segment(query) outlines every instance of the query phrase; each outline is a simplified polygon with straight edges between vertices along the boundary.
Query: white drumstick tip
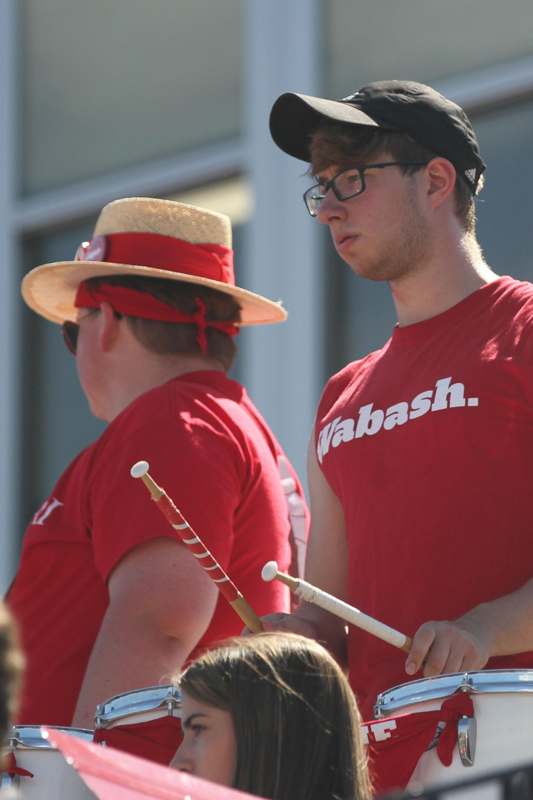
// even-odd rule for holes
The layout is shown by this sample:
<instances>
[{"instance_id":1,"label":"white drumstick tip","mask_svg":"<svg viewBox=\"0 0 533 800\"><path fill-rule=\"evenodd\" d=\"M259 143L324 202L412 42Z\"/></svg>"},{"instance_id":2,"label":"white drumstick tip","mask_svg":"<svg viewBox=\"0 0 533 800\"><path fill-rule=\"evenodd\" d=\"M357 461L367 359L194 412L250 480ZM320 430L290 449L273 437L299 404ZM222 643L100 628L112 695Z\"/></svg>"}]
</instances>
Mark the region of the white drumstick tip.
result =
<instances>
[{"instance_id":1,"label":"white drumstick tip","mask_svg":"<svg viewBox=\"0 0 533 800\"><path fill-rule=\"evenodd\" d=\"M134 478L141 478L148 473L149 469L149 462L142 460L137 462L131 467L130 471L130 475Z\"/></svg>"},{"instance_id":2,"label":"white drumstick tip","mask_svg":"<svg viewBox=\"0 0 533 800\"><path fill-rule=\"evenodd\" d=\"M275 579L278 573L278 565L276 561L268 561L262 569L261 573L262 581L269 582Z\"/></svg>"}]
</instances>

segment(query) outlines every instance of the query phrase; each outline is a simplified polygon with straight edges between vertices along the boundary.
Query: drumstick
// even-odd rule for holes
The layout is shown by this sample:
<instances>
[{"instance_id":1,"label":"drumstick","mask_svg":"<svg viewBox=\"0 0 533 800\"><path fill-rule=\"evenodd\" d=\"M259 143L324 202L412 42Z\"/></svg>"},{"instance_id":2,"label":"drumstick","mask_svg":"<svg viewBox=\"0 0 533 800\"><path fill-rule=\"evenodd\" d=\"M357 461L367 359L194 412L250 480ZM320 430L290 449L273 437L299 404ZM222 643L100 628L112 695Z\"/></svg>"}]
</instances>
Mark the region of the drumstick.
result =
<instances>
[{"instance_id":1,"label":"drumstick","mask_svg":"<svg viewBox=\"0 0 533 800\"><path fill-rule=\"evenodd\" d=\"M149 474L149 464L145 461L139 461L131 467L130 473L133 478L140 478L150 493L151 498L176 532L182 541L189 549L213 581L244 623L252 632L256 633L263 630L262 623L243 596L204 544L198 535L192 528L163 489L157 485Z\"/></svg>"},{"instance_id":2,"label":"drumstick","mask_svg":"<svg viewBox=\"0 0 533 800\"><path fill-rule=\"evenodd\" d=\"M312 603L373 635L406 652L410 651L411 641L409 637L369 616L352 606L330 594L301 579L294 578L278 570L277 561L270 561L264 565L261 574L263 580L268 582L276 579L286 584L297 596L306 601Z\"/></svg>"}]
</instances>

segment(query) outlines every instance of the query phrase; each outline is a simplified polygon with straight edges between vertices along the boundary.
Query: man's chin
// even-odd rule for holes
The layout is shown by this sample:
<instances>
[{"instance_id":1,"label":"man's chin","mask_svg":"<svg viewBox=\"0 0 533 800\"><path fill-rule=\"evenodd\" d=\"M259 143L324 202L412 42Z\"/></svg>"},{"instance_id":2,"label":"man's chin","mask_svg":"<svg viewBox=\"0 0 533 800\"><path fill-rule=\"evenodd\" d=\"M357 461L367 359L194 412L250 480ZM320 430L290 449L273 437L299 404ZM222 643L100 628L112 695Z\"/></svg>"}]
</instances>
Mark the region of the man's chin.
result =
<instances>
[{"instance_id":1,"label":"man's chin","mask_svg":"<svg viewBox=\"0 0 533 800\"><path fill-rule=\"evenodd\" d=\"M100 406L100 405L88 398L88 404L89 410L92 416L104 422L108 422L110 421L108 417L104 411Z\"/></svg>"},{"instance_id":2,"label":"man's chin","mask_svg":"<svg viewBox=\"0 0 533 800\"><path fill-rule=\"evenodd\" d=\"M353 260L343 259L353 273L357 276L371 281L380 282L392 280L394 276L390 274L392 272L382 266L365 264L359 260Z\"/></svg>"}]
</instances>

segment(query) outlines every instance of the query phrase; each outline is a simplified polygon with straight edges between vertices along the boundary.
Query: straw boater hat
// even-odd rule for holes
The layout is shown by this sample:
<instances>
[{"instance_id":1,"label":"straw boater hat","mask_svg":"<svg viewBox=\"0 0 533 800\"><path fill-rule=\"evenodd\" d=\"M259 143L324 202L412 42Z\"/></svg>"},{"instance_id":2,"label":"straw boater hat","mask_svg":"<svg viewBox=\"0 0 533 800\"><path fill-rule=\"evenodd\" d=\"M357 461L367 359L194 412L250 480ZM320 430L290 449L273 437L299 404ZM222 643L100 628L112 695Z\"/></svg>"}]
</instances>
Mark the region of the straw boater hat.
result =
<instances>
[{"instance_id":1,"label":"straw boater hat","mask_svg":"<svg viewBox=\"0 0 533 800\"><path fill-rule=\"evenodd\" d=\"M228 216L174 201L148 198L127 198L114 201L104 207L97 221L92 239L79 247L74 260L44 264L33 269L23 279L21 289L24 300L32 310L49 320L60 324L67 320L76 320L77 310L74 304L76 293L81 282L92 277L123 275L169 279L208 287L233 296L241 307L241 325L276 323L286 320L287 313L280 304L236 286L234 282L231 242L231 224Z\"/></svg>"}]
</instances>

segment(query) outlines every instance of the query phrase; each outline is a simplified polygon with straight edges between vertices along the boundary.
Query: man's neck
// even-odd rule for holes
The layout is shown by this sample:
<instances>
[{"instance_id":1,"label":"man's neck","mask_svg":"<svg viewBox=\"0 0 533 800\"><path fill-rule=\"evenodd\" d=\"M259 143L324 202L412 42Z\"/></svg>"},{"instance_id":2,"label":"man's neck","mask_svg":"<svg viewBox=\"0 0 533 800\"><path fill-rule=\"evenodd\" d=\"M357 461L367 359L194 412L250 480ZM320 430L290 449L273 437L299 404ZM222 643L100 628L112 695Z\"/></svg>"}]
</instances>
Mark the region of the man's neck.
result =
<instances>
[{"instance_id":1,"label":"man's neck","mask_svg":"<svg viewBox=\"0 0 533 800\"><path fill-rule=\"evenodd\" d=\"M483 286L499 277L490 268L484 260L479 246L474 237L465 235L458 244L449 248L440 248L433 259L421 268L390 283L391 290L396 309L399 325L403 327L431 318L447 310Z\"/></svg>"},{"instance_id":2,"label":"man's neck","mask_svg":"<svg viewBox=\"0 0 533 800\"><path fill-rule=\"evenodd\" d=\"M108 402L104 418L107 422L111 421L136 399L147 392L176 378L189 373L208 370L212 371L225 372L223 365L214 359L207 357L184 356L164 357L158 357L150 354L139 363L132 365L129 370L123 362L119 367L121 374L116 377L109 387Z\"/></svg>"}]
</instances>

